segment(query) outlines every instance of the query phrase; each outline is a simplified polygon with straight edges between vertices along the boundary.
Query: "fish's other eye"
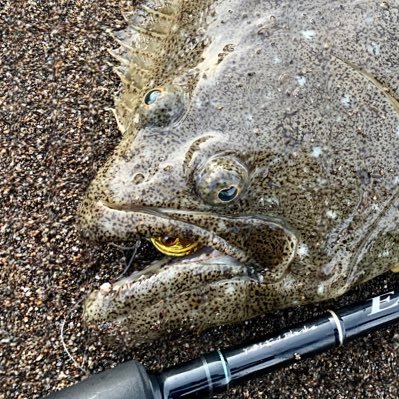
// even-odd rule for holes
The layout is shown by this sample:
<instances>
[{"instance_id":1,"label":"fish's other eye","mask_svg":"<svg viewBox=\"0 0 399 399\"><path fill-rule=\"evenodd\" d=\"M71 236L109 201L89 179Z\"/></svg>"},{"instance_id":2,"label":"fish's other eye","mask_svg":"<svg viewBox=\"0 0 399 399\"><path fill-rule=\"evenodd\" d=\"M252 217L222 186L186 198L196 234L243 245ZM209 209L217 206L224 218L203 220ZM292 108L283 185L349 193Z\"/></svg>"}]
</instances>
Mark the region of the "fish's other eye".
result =
<instances>
[{"instance_id":1,"label":"fish's other eye","mask_svg":"<svg viewBox=\"0 0 399 399\"><path fill-rule=\"evenodd\" d=\"M147 92L144 98L144 102L146 105L150 105L154 104L158 97L161 95L161 91L159 89L155 89L153 90L149 90L151 91Z\"/></svg>"},{"instance_id":2,"label":"fish's other eye","mask_svg":"<svg viewBox=\"0 0 399 399\"><path fill-rule=\"evenodd\" d=\"M198 170L195 178L196 190L204 201L211 205L220 205L227 204L232 202L241 196L248 186L249 176L248 170L245 164L239 159L233 156L225 155L218 155L211 158Z\"/></svg>"},{"instance_id":3,"label":"fish's other eye","mask_svg":"<svg viewBox=\"0 0 399 399\"><path fill-rule=\"evenodd\" d=\"M157 87L148 91L144 96L139 111L139 122L142 127L164 127L175 124L180 121L185 114L188 107L188 97L180 86L172 85L167 85L163 87Z\"/></svg>"}]
</instances>

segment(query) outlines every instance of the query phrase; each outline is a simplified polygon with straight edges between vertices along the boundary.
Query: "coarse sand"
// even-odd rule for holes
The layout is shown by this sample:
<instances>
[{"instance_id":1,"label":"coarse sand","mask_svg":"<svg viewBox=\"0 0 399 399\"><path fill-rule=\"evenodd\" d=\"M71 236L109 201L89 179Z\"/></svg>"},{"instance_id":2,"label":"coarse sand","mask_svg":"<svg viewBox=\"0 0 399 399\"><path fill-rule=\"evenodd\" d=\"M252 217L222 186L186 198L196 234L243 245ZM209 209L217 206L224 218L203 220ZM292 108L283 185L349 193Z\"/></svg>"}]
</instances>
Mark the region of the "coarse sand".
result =
<instances>
[{"instance_id":1,"label":"coarse sand","mask_svg":"<svg viewBox=\"0 0 399 399\"><path fill-rule=\"evenodd\" d=\"M113 97L119 86L118 78L113 74L107 49L114 46L106 28L118 29L123 26L121 11L132 5L127 1L51 0L0 0L0 316L0 398L34 399L81 380L86 374L100 371L132 358L139 360L150 370L158 371L212 350L248 341L322 313L328 308L336 308L399 287L399 275L387 274L354 290L336 301L278 312L235 326L217 328L197 336L184 333L134 349L110 349L106 340L85 328L81 320L81 300L95 287L118 276L125 267L123 252L110 245L95 246L81 241L75 227L76 209L85 189L120 137L114 118L106 108L113 105ZM399 398L399 327L395 326L359 339L346 346L298 363L231 390L221 398ZM60 330L64 320L64 342L78 365L71 360L61 342ZM149 249L140 249L137 260L145 258Z\"/></svg>"}]
</instances>

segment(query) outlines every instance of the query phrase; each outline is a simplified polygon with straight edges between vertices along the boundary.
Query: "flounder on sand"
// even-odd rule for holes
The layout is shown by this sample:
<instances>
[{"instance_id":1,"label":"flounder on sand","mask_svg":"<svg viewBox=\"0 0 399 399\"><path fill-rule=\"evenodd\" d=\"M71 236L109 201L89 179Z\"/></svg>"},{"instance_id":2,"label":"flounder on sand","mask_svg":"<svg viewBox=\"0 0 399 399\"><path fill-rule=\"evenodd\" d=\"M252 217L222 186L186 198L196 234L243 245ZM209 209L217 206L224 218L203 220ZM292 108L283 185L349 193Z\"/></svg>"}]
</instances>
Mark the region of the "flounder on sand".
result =
<instances>
[{"instance_id":1,"label":"flounder on sand","mask_svg":"<svg viewBox=\"0 0 399 399\"><path fill-rule=\"evenodd\" d=\"M127 29L113 34L120 47L112 53L121 63L116 69L124 86L116 101L115 114L124 137L91 184L79 210L80 227L84 238L101 241L129 241L141 238L150 239L160 251L169 256L114 284L105 284L87 298L83 314L87 322L119 329L134 343L154 339L166 332L182 328L200 330L216 325L237 322L280 308L325 300L343 294L351 287L399 266L399 2L309 0L295 1L221 0L147 0L126 15Z\"/></svg>"}]
</instances>

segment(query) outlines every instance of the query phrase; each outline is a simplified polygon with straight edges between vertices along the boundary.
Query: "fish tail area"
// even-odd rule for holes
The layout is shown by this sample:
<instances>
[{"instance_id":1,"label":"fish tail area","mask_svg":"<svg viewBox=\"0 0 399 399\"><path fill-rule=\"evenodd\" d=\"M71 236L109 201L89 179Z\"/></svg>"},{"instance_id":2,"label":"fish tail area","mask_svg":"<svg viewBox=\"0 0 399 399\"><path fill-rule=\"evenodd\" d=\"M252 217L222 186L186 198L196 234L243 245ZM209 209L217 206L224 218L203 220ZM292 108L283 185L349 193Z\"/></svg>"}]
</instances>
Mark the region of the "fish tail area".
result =
<instances>
[{"instance_id":1,"label":"fish tail area","mask_svg":"<svg viewBox=\"0 0 399 399\"><path fill-rule=\"evenodd\" d=\"M136 109L141 99L148 89L157 85L167 79L171 80L171 74L176 76L177 71L174 66L170 68L169 75L165 73L165 65L172 59L182 57L182 50L186 45L188 40L193 41L195 28L202 19L203 11L211 4L210 0L195 1L173 0L145 0L133 10L123 13L124 18L127 24L126 28L120 31L110 32L119 47L109 51L111 55L118 63L114 68L114 72L118 75L124 85L120 95L115 100L115 107L118 123L122 131L126 131L132 121ZM191 37L187 31L187 27L191 32Z\"/></svg>"}]
</instances>

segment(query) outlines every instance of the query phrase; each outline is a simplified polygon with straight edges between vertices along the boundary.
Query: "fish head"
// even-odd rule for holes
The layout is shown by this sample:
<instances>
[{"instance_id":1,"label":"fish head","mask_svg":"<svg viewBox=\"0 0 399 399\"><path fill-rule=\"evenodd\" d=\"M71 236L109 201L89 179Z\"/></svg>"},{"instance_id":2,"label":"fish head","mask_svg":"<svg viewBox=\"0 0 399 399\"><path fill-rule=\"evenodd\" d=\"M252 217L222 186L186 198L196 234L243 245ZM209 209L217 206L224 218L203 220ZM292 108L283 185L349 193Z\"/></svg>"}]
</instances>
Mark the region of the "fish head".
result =
<instances>
[{"instance_id":1,"label":"fish head","mask_svg":"<svg viewBox=\"0 0 399 399\"><path fill-rule=\"evenodd\" d=\"M259 150L261 131L248 125L246 118L233 116L232 110L222 111L229 107L230 99L227 95L212 96L214 90L207 79L204 84L197 82L197 90L191 93L186 87L175 84L153 89L145 94L136 114L136 122L131 130L127 132L113 154L92 182L79 210L81 231L86 238L95 240L124 241L143 237L150 239L176 238L187 243L196 243L195 248L208 246L221 251L253 266L276 278L280 278L295 254L297 239L295 233L284 219L264 212L264 189L261 182L267 176L268 162L272 154Z\"/></svg>"}]
</instances>

